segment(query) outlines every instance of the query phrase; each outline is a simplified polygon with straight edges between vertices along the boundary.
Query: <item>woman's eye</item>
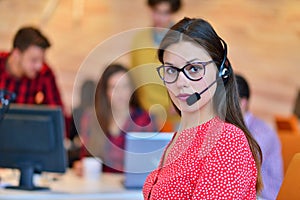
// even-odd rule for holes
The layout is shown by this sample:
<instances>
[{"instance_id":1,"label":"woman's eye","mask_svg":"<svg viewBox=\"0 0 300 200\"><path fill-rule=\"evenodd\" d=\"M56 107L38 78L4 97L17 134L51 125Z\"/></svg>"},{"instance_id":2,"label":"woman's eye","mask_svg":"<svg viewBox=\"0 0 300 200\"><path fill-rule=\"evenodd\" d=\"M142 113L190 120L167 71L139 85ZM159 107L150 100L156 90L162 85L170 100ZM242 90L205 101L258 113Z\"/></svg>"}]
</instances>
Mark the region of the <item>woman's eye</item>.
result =
<instances>
[{"instance_id":1,"label":"woman's eye","mask_svg":"<svg viewBox=\"0 0 300 200\"><path fill-rule=\"evenodd\" d=\"M190 73L197 73L202 72L203 68L203 66L201 65L191 65L187 67L186 70Z\"/></svg>"},{"instance_id":2,"label":"woman's eye","mask_svg":"<svg viewBox=\"0 0 300 200\"><path fill-rule=\"evenodd\" d=\"M166 73L169 74L173 74L177 72L177 70L171 67L166 67Z\"/></svg>"}]
</instances>

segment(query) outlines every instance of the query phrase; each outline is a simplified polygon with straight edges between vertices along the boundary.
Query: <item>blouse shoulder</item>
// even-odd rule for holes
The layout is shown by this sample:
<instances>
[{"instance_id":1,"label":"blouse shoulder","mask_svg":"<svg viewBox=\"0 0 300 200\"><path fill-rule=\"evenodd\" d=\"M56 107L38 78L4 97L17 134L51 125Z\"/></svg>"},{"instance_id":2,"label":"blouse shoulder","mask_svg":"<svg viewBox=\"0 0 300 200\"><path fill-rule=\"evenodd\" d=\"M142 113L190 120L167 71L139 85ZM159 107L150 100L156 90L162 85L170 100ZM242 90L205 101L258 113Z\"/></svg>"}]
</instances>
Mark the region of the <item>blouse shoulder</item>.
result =
<instances>
[{"instance_id":1,"label":"blouse shoulder","mask_svg":"<svg viewBox=\"0 0 300 200\"><path fill-rule=\"evenodd\" d=\"M252 172L256 171L255 162L247 139L245 134L241 129L234 125L229 123L225 123L224 128L220 137L218 141L218 150L216 151L222 151L221 155L217 153L218 155L218 159L225 163L231 160L235 162L236 163L241 163L240 167L244 165L244 167L246 166L250 167Z\"/></svg>"},{"instance_id":2,"label":"blouse shoulder","mask_svg":"<svg viewBox=\"0 0 300 200\"><path fill-rule=\"evenodd\" d=\"M198 181L197 187L193 195L196 198L202 195L207 197L203 199L216 199L222 197L225 199L255 199L256 190L255 189L257 173L256 167L246 136L242 130L234 125L225 122L222 126L221 134L216 134L219 136L215 144L205 159L205 163L201 174L202 178ZM214 189L217 184L221 190Z\"/></svg>"},{"instance_id":3,"label":"blouse shoulder","mask_svg":"<svg viewBox=\"0 0 300 200\"><path fill-rule=\"evenodd\" d=\"M227 139L231 141L241 142L245 142L248 143L245 133L238 127L232 124L224 122L224 128L222 132L222 138Z\"/></svg>"}]
</instances>

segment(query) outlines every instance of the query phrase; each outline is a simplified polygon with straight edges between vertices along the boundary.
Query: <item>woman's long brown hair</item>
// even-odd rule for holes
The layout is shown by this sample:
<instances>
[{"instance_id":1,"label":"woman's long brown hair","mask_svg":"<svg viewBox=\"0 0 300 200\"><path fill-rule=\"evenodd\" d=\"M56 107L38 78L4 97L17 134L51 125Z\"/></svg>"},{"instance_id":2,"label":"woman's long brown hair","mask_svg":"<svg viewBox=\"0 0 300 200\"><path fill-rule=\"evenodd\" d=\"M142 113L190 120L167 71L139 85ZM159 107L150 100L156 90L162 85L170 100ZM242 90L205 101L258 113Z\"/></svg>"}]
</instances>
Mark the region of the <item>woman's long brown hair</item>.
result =
<instances>
[{"instance_id":1,"label":"woman's long brown hair","mask_svg":"<svg viewBox=\"0 0 300 200\"><path fill-rule=\"evenodd\" d=\"M225 66L232 72L226 79L217 82L217 88L213 100L215 110L218 115L227 122L236 126L242 130L246 137L256 164L257 172L258 174L256 184L256 189L259 194L263 186L261 175L262 152L259 146L252 136L245 124L239 103L237 87L233 70L228 58L226 58ZM161 42L158 52L158 56L161 63L163 63L163 57L165 49L172 44L185 40L193 42L196 42L206 50L215 62L219 70L224 57L225 51L220 38L210 24L206 21L202 19L196 19L184 18L172 27Z\"/></svg>"},{"instance_id":2,"label":"woman's long brown hair","mask_svg":"<svg viewBox=\"0 0 300 200\"><path fill-rule=\"evenodd\" d=\"M96 113L100 126L104 133L105 134L109 133L108 132L108 127L112 119L111 104L107 94L108 86L108 82L111 77L115 74L119 72L122 72L127 73L128 71L129 70L122 65L120 64L110 64L104 71L98 83L96 88L95 99L95 105ZM135 107L138 108L140 107L139 103L137 100L135 92L133 92L129 103L131 108ZM129 77L132 85L132 88L134 88L133 83L131 77Z\"/></svg>"}]
</instances>

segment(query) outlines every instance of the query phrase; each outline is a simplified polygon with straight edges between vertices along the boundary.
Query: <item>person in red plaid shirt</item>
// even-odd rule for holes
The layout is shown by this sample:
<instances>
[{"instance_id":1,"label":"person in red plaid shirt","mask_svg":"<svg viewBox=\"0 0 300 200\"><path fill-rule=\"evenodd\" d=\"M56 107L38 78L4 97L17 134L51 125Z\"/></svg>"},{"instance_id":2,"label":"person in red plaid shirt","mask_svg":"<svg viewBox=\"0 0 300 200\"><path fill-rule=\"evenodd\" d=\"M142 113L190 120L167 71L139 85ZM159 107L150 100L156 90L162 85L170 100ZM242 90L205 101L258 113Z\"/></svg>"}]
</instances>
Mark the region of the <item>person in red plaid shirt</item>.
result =
<instances>
[{"instance_id":1,"label":"person in red plaid shirt","mask_svg":"<svg viewBox=\"0 0 300 200\"><path fill-rule=\"evenodd\" d=\"M38 29L31 27L24 27L19 30L14 37L12 50L9 52L0 52L0 90L7 90L16 93L16 98L14 103L25 104L39 104L56 105L63 106L58 88L56 84L55 77L52 71L45 62L45 51L51 46L48 40Z\"/></svg>"}]
</instances>

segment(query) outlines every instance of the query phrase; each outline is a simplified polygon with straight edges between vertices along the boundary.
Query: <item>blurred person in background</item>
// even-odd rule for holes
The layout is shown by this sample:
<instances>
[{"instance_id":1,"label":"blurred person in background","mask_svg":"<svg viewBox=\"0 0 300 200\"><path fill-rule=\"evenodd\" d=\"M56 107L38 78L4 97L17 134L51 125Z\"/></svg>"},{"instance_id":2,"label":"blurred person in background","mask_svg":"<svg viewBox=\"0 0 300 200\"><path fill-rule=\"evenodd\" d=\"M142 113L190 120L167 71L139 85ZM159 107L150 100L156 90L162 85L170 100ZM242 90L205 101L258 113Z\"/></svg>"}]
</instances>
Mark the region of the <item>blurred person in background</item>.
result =
<instances>
[{"instance_id":1,"label":"blurred person in background","mask_svg":"<svg viewBox=\"0 0 300 200\"><path fill-rule=\"evenodd\" d=\"M111 64L104 71L96 88L95 99L95 103L96 121L92 116L93 109L84 113L80 122L80 129L79 133L85 146L82 153L81 157L92 156L99 157L103 162L103 172L123 172L125 140L126 132L150 132L157 131L156 125L148 113L141 108L135 95L133 83L127 69L123 66L119 64ZM73 164L77 174L82 175L82 162L80 161ZM101 131L97 128L100 124Z\"/></svg>"},{"instance_id":2,"label":"blurred person in background","mask_svg":"<svg viewBox=\"0 0 300 200\"><path fill-rule=\"evenodd\" d=\"M173 20L174 14L178 12L182 5L181 0L147 0L147 4L150 10L151 22L150 26L153 28L140 29L133 39L131 57L131 68L134 68L133 77L136 85L141 86L137 91L137 96L143 108L148 111L151 107L152 111L156 118L160 127L163 127L161 131L173 131L179 123L179 117L175 111L173 106L168 97L166 89L162 86L160 81L156 74L155 68L159 65L156 52L159 44L168 30L173 24ZM163 117L165 111L167 115L167 120L165 123ZM153 107L156 104L163 106L161 107Z\"/></svg>"},{"instance_id":3,"label":"blurred person in background","mask_svg":"<svg viewBox=\"0 0 300 200\"><path fill-rule=\"evenodd\" d=\"M69 140L70 138L70 147L68 150L69 167L72 167L74 161L80 160L80 154L82 146L79 135L78 130L80 130L81 129L80 124L75 124L75 121L81 121L82 117L86 111L91 109L91 108L94 104L94 96L96 87L96 83L92 80L90 80L86 79L83 83L81 87L80 100L80 104L72 110L72 117L70 127Z\"/></svg>"},{"instance_id":4,"label":"blurred person in background","mask_svg":"<svg viewBox=\"0 0 300 200\"><path fill-rule=\"evenodd\" d=\"M26 27L19 29L14 38L12 50L9 52L0 52L0 89L4 89L16 93L16 98L15 103L26 104L39 104L58 105L62 106L62 102L58 88L56 84L55 77L50 67L45 62L45 58L46 50L50 47L50 43L46 37L36 28L32 27Z\"/></svg>"},{"instance_id":5,"label":"blurred person in background","mask_svg":"<svg viewBox=\"0 0 300 200\"><path fill-rule=\"evenodd\" d=\"M272 200L276 199L278 193L283 179L283 164L281 150L281 144L276 132L269 126L263 121L252 114L249 109L249 104L251 93L250 88L246 80L243 76L236 74L236 80L238 88L240 107L241 107L246 125L254 138L258 143L261 149L263 154L262 171L262 176L264 187L260 196L262 199Z\"/></svg>"},{"instance_id":6,"label":"blurred person in background","mask_svg":"<svg viewBox=\"0 0 300 200\"><path fill-rule=\"evenodd\" d=\"M0 90L6 90L17 94L14 103L21 104L35 104L56 105L61 107L64 109L59 90L57 86L54 73L45 61L46 51L51 45L47 38L42 34L40 30L34 27L23 27L18 30L14 37L11 52L0 52ZM69 133L69 116L65 114L66 135Z\"/></svg>"}]
</instances>

